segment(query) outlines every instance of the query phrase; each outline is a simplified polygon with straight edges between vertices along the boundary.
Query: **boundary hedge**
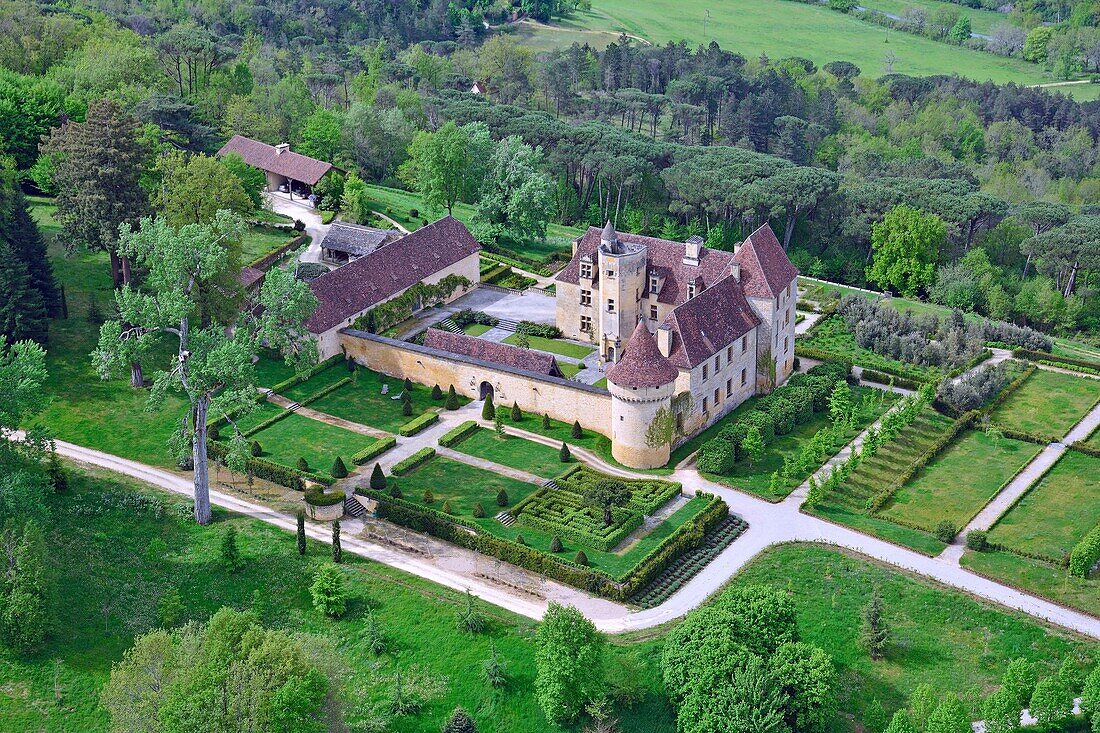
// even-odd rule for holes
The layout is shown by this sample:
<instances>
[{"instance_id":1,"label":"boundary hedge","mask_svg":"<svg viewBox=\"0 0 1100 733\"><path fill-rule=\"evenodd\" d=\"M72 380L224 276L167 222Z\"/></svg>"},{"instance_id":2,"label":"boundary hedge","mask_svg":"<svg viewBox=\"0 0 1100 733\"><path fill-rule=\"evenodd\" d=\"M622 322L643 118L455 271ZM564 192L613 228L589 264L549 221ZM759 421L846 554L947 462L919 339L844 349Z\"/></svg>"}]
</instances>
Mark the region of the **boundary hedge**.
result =
<instances>
[{"instance_id":1,"label":"boundary hedge","mask_svg":"<svg viewBox=\"0 0 1100 733\"><path fill-rule=\"evenodd\" d=\"M307 480L327 486L335 482L335 478L298 470L263 458L249 457L246 461L247 470L257 477L285 487L300 491L304 489L303 481ZM229 452L227 447L220 443L214 442L208 442L208 454L224 461Z\"/></svg>"},{"instance_id":2,"label":"boundary hedge","mask_svg":"<svg viewBox=\"0 0 1100 733\"><path fill-rule=\"evenodd\" d=\"M400 436L408 437L416 434L439 420L439 414L436 412L426 412L404 424L400 426L398 431Z\"/></svg>"},{"instance_id":3,"label":"boundary hedge","mask_svg":"<svg viewBox=\"0 0 1100 733\"><path fill-rule=\"evenodd\" d=\"M918 390L924 383L911 379L868 368L861 368L861 381L867 381L879 384L898 387L903 389Z\"/></svg>"},{"instance_id":4,"label":"boundary hedge","mask_svg":"<svg viewBox=\"0 0 1100 733\"><path fill-rule=\"evenodd\" d=\"M1084 578L1088 576L1091 570L1100 560L1100 523L1072 548L1069 557L1069 575Z\"/></svg>"},{"instance_id":5,"label":"boundary hedge","mask_svg":"<svg viewBox=\"0 0 1100 733\"><path fill-rule=\"evenodd\" d=\"M348 376L308 396L299 402L299 406L306 406L347 385L352 383L352 378Z\"/></svg>"},{"instance_id":6,"label":"boundary hedge","mask_svg":"<svg viewBox=\"0 0 1100 733\"><path fill-rule=\"evenodd\" d=\"M480 427L478 422L472 421L466 421L446 433L437 440L440 446L447 447L451 447L457 444L477 431Z\"/></svg>"},{"instance_id":7,"label":"boundary hedge","mask_svg":"<svg viewBox=\"0 0 1100 733\"><path fill-rule=\"evenodd\" d=\"M325 492L323 489L315 489L304 492L304 498L305 502L313 506L322 507L333 506L342 503L346 497L344 493L340 491Z\"/></svg>"},{"instance_id":8,"label":"boundary hedge","mask_svg":"<svg viewBox=\"0 0 1100 733\"><path fill-rule=\"evenodd\" d=\"M1062 366L1066 368L1079 367L1100 371L1100 362L1073 357L1057 355L1051 353L1021 348L1011 350L1013 357L1047 364L1051 366Z\"/></svg>"},{"instance_id":9,"label":"boundary hedge","mask_svg":"<svg viewBox=\"0 0 1100 733\"><path fill-rule=\"evenodd\" d=\"M391 469L391 474L397 476L405 475L437 455L435 449L431 447L426 447L417 451L394 465Z\"/></svg>"},{"instance_id":10,"label":"boundary hedge","mask_svg":"<svg viewBox=\"0 0 1100 733\"><path fill-rule=\"evenodd\" d=\"M362 465L397 445L396 437L389 436L379 439L353 455L351 459L355 465Z\"/></svg>"}]
</instances>

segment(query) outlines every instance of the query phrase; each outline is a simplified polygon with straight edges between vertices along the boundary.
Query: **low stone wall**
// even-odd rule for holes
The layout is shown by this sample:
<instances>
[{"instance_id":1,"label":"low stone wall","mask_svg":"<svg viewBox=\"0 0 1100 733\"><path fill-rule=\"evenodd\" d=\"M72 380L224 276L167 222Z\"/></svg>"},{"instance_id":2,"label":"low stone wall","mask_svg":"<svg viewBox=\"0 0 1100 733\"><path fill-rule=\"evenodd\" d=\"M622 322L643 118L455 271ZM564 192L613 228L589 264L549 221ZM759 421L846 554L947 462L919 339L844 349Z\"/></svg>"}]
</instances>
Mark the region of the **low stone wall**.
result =
<instances>
[{"instance_id":1,"label":"low stone wall","mask_svg":"<svg viewBox=\"0 0 1100 733\"><path fill-rule=\"evenodd\" d=\"M303 498L302 500L306 515L311 519L318 521L332 521L340 519L343 516L345 509L343 502L327 506L316 506L308 502Z\"/></svg>"},{"instance_id":2,"label":"low stone wall","mask_svg":"<svg viewBox=\"0 0 1100 733\"><path fill-rule=\"evenodd\" d=\"M611 433L611 395L606 390L558 378L527 371L380 336L353 329L340 330L340 344L347 356L372 369L396 378L408 378L415 382L429 386L437 384L445 391L451 384L459 394L475 400L480 399L483 382L488 383L493 389L495 404L508 408L515 401L524 412L539 414L547 413L551 418L568 423L579 421L583 428L607 435Z\"/></svg>"}]
</instances>

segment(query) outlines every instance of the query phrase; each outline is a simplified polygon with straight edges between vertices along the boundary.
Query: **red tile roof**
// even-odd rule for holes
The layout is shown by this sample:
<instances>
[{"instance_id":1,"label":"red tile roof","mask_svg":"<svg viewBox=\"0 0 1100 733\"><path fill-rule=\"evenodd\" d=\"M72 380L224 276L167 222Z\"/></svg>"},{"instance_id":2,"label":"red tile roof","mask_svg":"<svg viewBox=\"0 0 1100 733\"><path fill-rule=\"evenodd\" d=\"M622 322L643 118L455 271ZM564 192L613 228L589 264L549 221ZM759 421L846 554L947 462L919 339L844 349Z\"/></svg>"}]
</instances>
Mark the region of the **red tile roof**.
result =
<instances>
[{"instance_id":1,"label":"red tile roof","mask_svg":"<svg viewBox=\"0 0 1100 733\"><path fill-rule=\"evenodd\" d=\"M690 369L705 361L759 325L760 321L745 298L743 289L734 277L730 275L670 312L662 325L672 328L672 345L668 361L677 368Z\"/></svg>"},{"instance_id":2,"label":"red tile roof","mask_svg":"<svg viewBox=\"0 0 1100 733\"><path fill-rule=\"evenodd\" d=\"M480 246L461 222L449 216L424 227L312 281L310 285L320 304L306 324L310 332L316 334L325 332L370 308L397 295L418 282L480 251Z\"/></svg>"},{"instance_id":3,"label":"red tile roof","mask_svg":"<svg viewBox=\"0 0 1100 733\"><path fill-rule=\"evenodd\" d=\"M429 328L425 337L424 346L489 362L546 375L558 377L564 377L553 355L466 335Z\"/></svg>"},{"instance_id":4,"label":"red tile roof","mask_svg":"<svg viewBox=\"0 0 1100 733\"><path fill-rule=\"evenodd\" d=\"M746 295L752 297L775 298L798 276L798 270L790 261L769 225L765 223L750 235L737 249L732 260L741 265L741 279Z\"/></svg>"},{"instance_id":5,"label":"red tile roof","mask_svg":"<svg viewBox=\"0 0 1100 733\"><path fill-rule=\"evenodd\" d=\"M264 279L266 275L266 271L250 266L246 266L241 268L238 279L243 288L250 289Z\"/></svg>"},{"instance_id":6,"label":"red tile roof","mask_svg":"<svg viewBox=\"0 0 1100 733\"><path fill-rule=\"evenodd\" d=\"M309 185L314 185L328 172L334 168L332 164L287 150L280 153L277 148L262 142L235 134L217 153L219 157L231 153L236 153L250 166L275 173Z\"/></svg>"},{"instance_id":7,"label":"red tile roof","mask_svg":"<svg viewBox=\"0 0 1100 733\"><path fill-rule=\"evenodd\" d=\"M635 388L650 388L662 386L675 381L679 372L661 352L653 336L649 331L644 320L639 322L624 349L621 359L607 371L607 380L617 386Z\"/></svg>"},{"instance_id":8,"label":"red tile roof","mask_svg":"<svg viewBox=\"0 0 1100 733\"><path fill-rule=\"evenodd\" d=\"M655 273L665 280L656 301L677 306L688 299L688 284L700 278L705 287L710 287L731 272L729 266L734 257L733 253L701 247L698 266L684 265L685 244L640 235L618 232L617 237L620 242L646 245L649 274ZM597 251L603 233L599 227L590 227L579 242L576 255L555 279L564 283L579 284L579 259L588 254L596 264L598 256ZM599 275L594 264L594 274Z\"/></svg>"}]
</instances>

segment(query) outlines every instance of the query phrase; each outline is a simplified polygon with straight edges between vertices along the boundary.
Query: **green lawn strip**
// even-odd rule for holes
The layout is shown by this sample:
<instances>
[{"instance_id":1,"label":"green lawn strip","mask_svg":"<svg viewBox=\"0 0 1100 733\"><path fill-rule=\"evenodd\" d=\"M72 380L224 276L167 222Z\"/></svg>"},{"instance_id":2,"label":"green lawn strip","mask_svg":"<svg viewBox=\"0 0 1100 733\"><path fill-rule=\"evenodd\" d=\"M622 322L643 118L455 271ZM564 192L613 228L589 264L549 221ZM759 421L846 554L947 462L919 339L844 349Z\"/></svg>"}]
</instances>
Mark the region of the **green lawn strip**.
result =
<instances>
[{"instance_id":1,"label":"green lawn strip","mask_svg":"<svg viewBox=\"0 0 1100 733\"><path fill-rule=\"evenodd\" d=\"M552 478L562 473L570 465L561 463L558 449L516 436L508 435L499 438L492 429L481 428L451 448L460 452L524 471L546 478Z\"/></svg>"},{"instance_id":2,"label":"green lawn strip","mask_svg":"<svg viewBox=\"0 0 1100 733\"><path fill-rule=\"evenodd\" d=\"M261 225L248 227L245 232L241 242L241 262L246 265L272 252L285 244L298 233L285 230Z\"/></svg>"},{"instance_id":3,"label":"green lawn strip","mask_svg":"<svg viewBox=\"0 0 1100 733\"><path fill-rule=\"evenodd\" d=\"M1062 437L1100 400L1100 380L1089 379L1041 369L1035 372L992 413L991 418L998 426L1042 436Z\"/></svg>"},{"instance_id":4,"label":"green lawn strip","mask_svg":"<svg viewBox=\"0 0 1100 733\"><path fill-rule=\"evenodd\" d=\"M493 328L485 324L472 323L466 325L463 329L464 333L471 336L480 336Z\"/></svg>"},{"instance_id":5,"label":"green lawn strip","mask_svg":"<svg viewBox=\"0 0 1100 733\"><path fill-rule=\"evenodd\" d=\"M1002 551L977 552L967 551L959 562L965 567L1001 582L1080 610L1100 618L1100 575L1084 578L1072 577L1060 566Z\"/></svg>"},{"instance_id":6,"label":"green lawn strip","mask_svg":"<svg viewBox=\"0 0 1100 733\"><path fill-rule=\"evenodd\" d=\"M792 482L783 484L783 490L778 493L771 490L771 477L773 472L781 470L785 457L798 458L805 445L811 441L815 434L831 425L831 420L827 413L815 413L810 421L798 426L789 434L777 437L766 447L763 459L750 467L747 461L739 461L731 475L726 476L703 474L710 480L757 495L772 501L781 501L820 467L815 467L809 471L798 470ZM882 398L881 402L875 400L873 411L865 416L846 433L843 443L836 447L837 452L883 414L899 398L898 394L867 387L853 387L852 392L856 405L867 394ZM729 415L720 422L724 425L729 424ZM730 415L739 414L741 406Z\"/></svg>"},{"instance_id":7,"label":"green lawn strip","mask_svg":"<svg viewBox=\"0 0 1100 733\"><path fill-rule=\"evenodd\" d=\"M404 416L401 399L391 399L399 395L404 388L403 381L360 367L354 381L322 397L309 405L311 409L396 434L400 427L426 411L442 407L443 401L431 400L431 387L414 383L411 390L412 416ZM335 367L326 371L332 374L312 388L313 379L291 391L300 391L301 397L307 396L349 375L343 367ZM385 395L381 393L383 384L389 384L389 393ZM449 385L441 385L441 389L445 394ZM460 397L460 403L464 404L469 401Z\"/></svg>"},{"instance_id":8,"label":"green lawn strip","mask_svg":"<svg viewBox=\"0 0 1100 733\"><path fill-rule=\"evenodd\" d=\"M604 377L594 383L593 386L598 388L607 389L607 381L606 377Z\"/></svg>"},{"instance_id":9,"label":"green lawn strip","mask_svg":"<svg viewBox=\"0 0 1100 733\"><path fill-rule=\"evenodd\" d=\"M898 524L830 501L826 501L808 513L860 531L929 556L936 556L944 550L946 544L927 533Z\"/></svg>"},{"instance_id":10,"label":"green lawn strip","mask_svg":"<svg viewBox=\"0 0 1100 733\"><path fill-rule=\"evenodd\" d=\"M1100 521L1100 459L1069 449L1037 484L1033 485L996 523L988 535L991 541L1019 551L1038 554L1057 560L1069 552L1076 543Z\"/></svg>"},{"instance_id":11,"label":"green lawn strip","mask_svg":"<svg viewBox=\"0 0 1100 733\"><path fill-rule=\"evenodd\" d=\"M255 409L247 414L233 419L237 429L244 433L256 427L265 421L285 412L284 408L266 401L258 403ZM232 426L220 428L219 434L221 439L227 439L233 432Z\"/></svg>"},{"instance_id":12,"label":"green lawn strip","mask_svg":"<svg viewBox=\"0 0 1100 733\"><path fill-rule=\"evenodd\" d=\"M583 359L594 351L594 347L577 344L568 341L556 339L549 339L537 336L526 336L530 348L580 360ZM516 333L505 338L504 343L511 345L519 345L523 335Z\"/></svg>"},{"instance_id":13,"label":"green lawn strip","mask_svg":"<svg viewBox=\"0 0 1100 733\"><path fill-rule=\"evenodd\" d=\"M841 316L833 315L818 322L813 330L798 337L796 344L800 347L827 354L838 359L849 361L857 365L883 371L899 373L916 379L927 380L935 377L940 373L937 369L906 363L880 355L858 345L847 324Z\"/></svg>"},{"instance_id":14,"label":"green lawn strip","mask_svg":"<svg viewBox=\"0 0 1100 733\"><path fill-rule=\"evenodd\" d=\"M440 456L437 456L407 475L386 480L400 488L406 500L420 502L425 490L431 490L434 497L433 509L440 510L445 500L450 502L452 515L498 537L510 540L522 535L527 545L548 554L554 534L516 523L507 528L493 517L503 509L496 504L497 493L502 488L507 492L511 507L540 488L537 484L523 482ZM562 537L563 551L555 555L570 561L580 549L585 552L591 566L617 577L623 576L663 539L705 507L706 502L700 499L690 501L622 555L592 549ZM473 517L473 507L480 502L487 516L480 518Z\"/></svg>"},{"instance_id":15,"label":"green lawn strip","mask_svg":"<svg viewBox=\"0 0 1100 733\"><path fill-rule=\"evenodd\" d=\"M296 414L292 414L255 434L250 438L259 442L263 450L261 457L294 469L299 457L305 458L312 472L328 476L336 456L340 456L347 467L351 468L353 455L374 442L374 438Z\"/></svg>"},{"instance_id":16,"label":"green lawn strip","mask_svg":"<svg viewBox=\"0 0 1100 733\"><path fill-rule=\"evenodd\" d=\"M942 520L949 520L957 527L964 527L999 491L1018 471L1039 453L1042 446L1003 438L995 441L982 431L971 429L919 473L917 477L895 492L890 503L878 514L914 523L930 531Z\"/></svg>"},{"instance_id":17,"label":"green lawn strip","mask_svg":"<svg viewBox=\"0 0 1100 733\"><path fill-rule=\"evenodd\" d=\"M270 388L294 376L296 370L286 363L281 355L268 349L262 349L258 355L258 359L254 365L257 386Z\"/></svg>"},{"instance_id":18,"label":"green lawn strip","mask_svg":"<svg viewBox=\"0 0 1100 733\"><path fill-rule=\"evenodd\" d=\"M321 371L305 381L290 387L280 392L282 396L294 401L300 401L312 396L352 375L343 364L338 364ZM403 388L400 380L391 380L391 394L384 398L388 400L390 396L396 396ZM396 404L400 409L400 401L396 400Z\"/></svg>"},{"instance_id":19,"label":"green lawn strip","mask_svg":"<svg viewBox=\"0 0 1100 733\"><path fill-rule=\"evenodd\" d=\"M877 699L889 712L903 707L914 688L923 682L932 685L938 695L969 689L994 690L1009 661L1022 656L1043 666L1040 678L1054 672L1066 653L1090 648L1090 643L1061 631L1049 630L1025 615L973 599L968 595L831 548L808 545L788 545L767 549L733 580L734 584L765 583L787 589L793 597L801 640L821 646L832 658L839 672L839 713L827 728L832 731L859 731L873 700ZM862 650L859 640L862 610L875 588L882 594L890 640L885 659L874 661ZM979 711L970 709L968 719L980 719Z\"/></svg>"},{"instance_id":20,"label":"green lawn strip","mask_svg":"<svg viewBox=\"0 0 1100 733\"><path fill-rule=\"evenodd\" d=\"M39 653L26 659L0 655L0 722L3 730L108 732L108 719L98 700L112 663L119 661L137 635L161 626L156 606L167 588L176 588L182 599L183 621L203 622L222 605L247 610L258 593L266 626L321 637L331 643L345 669L341 680L353 702L387 705L398 668L406 680L419 673L440 681L441 693L416 714L398 719L392 729L406 733L433 733L457 705L472 711L480 730L538 733L564 730L548 725L534 697L534 622L486 604L478 604L490 617L489 634L471 635L458 631L454 618L465 601L462 594L345 552L343 566L352 600L348 616L338 622L326 619L313 609L308 588L314 570L331 559L327 544L309 541L306 557L298 556L293 535L254 519L215 509L215 523L210 527L130 509L99 509L104 494L139 491L173 504L183 500L105 472L91 477L74 471L69 493L53 498L55 520L48 529L65 624ZM608 665L629 664L645 693L634 709L615 711L627 730L674 733L674 715L660 692L659 640L608 647ZM510 683L505 691L495 694L479 672L492 643L507 667ZM236 529L245 566L239 573L226 573L220 558L221 539L230 525ZM375 658L365 642L368 609L387 638L391 651ZM76 504L99 510L94 515L74 514L70 508ZM350 724L362 723L361 717L350 711Z\"/></svg>"},{"instance_id":21,"label":"green lawn strip","mask_svg":"<svg viewBox=\"0 0 1100 733\"><path fill-rule=\"evenodd\" d=\"M559 368L561 369L562 373L566 379L573 379L581 370L580 365L568 362L558 362Z\"/></svg>"},{"instance_id":22,"label":"green lawn strip","mask_svg":"<svg viewBox=\"0 0 1100 733\"><path fill-rule=\"evenodd\" d=\"M909 9L916 7L928 11L929 15L939 9L946 8L968 18L971 23L971 29L975 32L989 35L997 25L1009 23L1009 18L1007 14L994 11L968 7L949 2L940 2L936 0L867 0L863 5L868 8L901 16Z\"/></svg>"},{"instance_id":23,"label":"green lawn strip","mask_svg":"<svg viewBox=\"0 0 1100 733\"><path fill-rule=\"evenodd\" d=\"M570 446L577 446L590 451L611 465L638 473L661 476L671 474L674 469L670 467L655 469L638 469L622 466L612 455L611 441L607 437L588 429L583 429L581 438L572 437L572 425L554 420L550 420L550 427L544 429L541 414L525 413L520 423L513 423L510 419L508 409L503 410L503 420L506 425L514 425L518 428L550 438L559 443L564 442Z\"/></svg>"}]
</instances>

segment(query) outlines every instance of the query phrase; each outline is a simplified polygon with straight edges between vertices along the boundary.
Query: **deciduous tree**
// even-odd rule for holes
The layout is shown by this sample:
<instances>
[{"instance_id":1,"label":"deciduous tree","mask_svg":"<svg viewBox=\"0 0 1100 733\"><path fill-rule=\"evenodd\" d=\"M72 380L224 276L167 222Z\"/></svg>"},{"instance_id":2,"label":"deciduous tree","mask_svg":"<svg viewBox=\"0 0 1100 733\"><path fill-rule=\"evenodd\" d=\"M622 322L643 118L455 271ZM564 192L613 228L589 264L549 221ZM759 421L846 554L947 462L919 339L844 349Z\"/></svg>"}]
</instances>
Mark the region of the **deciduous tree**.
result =
<instances>
[{"instance_id":1,"label":"deciduous tree","mask_svg":"<svg viewBox=\"0 0 1100 733\"><path fill-rule=\"evenodd\" d=\"M576 718L586 703L603 695L605 684L604 657L605 637L576 609L551 602L536 634L535 662L536 666L535 691L537 701L548 719L553 723L567 722Z\"/></svg>"},{"instance_id":2,"label":"deciduous tree","mask_svg":"<svg viewBox=\"0 0 1100 733\"><path fill-rule=\"evenodd\" d=\"M881 221L872 226L873 260L867 271L867 277L881 287L888 287L907 296L912 296L934 280L934 271L940 249L946 241L946 227L942 219L934 214L927 214L913 207L902 204L888 211Z\"/></svg>"}]
</instances>

